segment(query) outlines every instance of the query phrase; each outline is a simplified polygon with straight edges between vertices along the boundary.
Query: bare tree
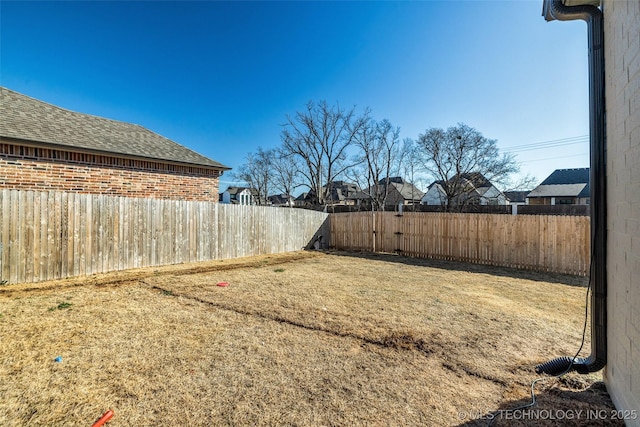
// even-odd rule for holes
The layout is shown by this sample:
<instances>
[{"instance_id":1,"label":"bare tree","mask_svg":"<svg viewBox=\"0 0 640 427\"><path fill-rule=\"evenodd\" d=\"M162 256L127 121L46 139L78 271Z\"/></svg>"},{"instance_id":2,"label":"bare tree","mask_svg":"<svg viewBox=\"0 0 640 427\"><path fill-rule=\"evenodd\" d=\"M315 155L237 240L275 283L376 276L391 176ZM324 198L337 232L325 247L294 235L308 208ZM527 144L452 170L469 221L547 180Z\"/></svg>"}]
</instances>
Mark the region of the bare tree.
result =
<instances>
[{"instance_id":1,"label":"bare tree","mask_svg":"<svg viewBox=\"0 0 640 427\"><path fill-rule=\"evenodd\" d=\"M537 184L539 182L536 177L529 174L517 178L516 180L510 179L504 182L504 191L517 191L532 190Z\"/></svg>"},{"instance_id":2,"label":"bare tree","mask_svg":"<svg viewBox=\"0 0 640 427\"><path fill-rule=\"evenodd\" d=\"M285 194L289 197L292 197L292 194L295 189L303 185L300 171L300 167L295 156L286 152L281 147L275 151L272 165L273 169L273 186L275 190Z\"/></svg>"},{"instance_id":3,"label":"bare tree","mask_svg":"<svg viewBox=\"0 0 640 427\"><path fill-rule=\"evenodd\" d=\"M408 183L412 184L411 191L412 189L411 199L416 199L424 194L419 188L425 188L427 184L424 174L423 175L420 158L419 147L415 141L410 138L404 138L399 151L399 160L400 174L405 178ZM413 193L416 190L416 194Z\"/></svg>"},{"instance_id":4,"label":"bare tree","mask_svg":"<svg viewBox=\"0 0 640 427\"><path fill-rule=\"evenodd\" d=\"M461 209L463 205L470 203L473 199L471 195L477 187L474 181L482 177L494 184L502 184L506 182L511 174L516 173L519 169L514 156L507 154L500 154L495 141L484 137L479 131L464 124L460 123L455 127L451 127L446 130L435 128L426 129L426 133L419 135L417 143L420 149L418 153L425 171L435 179L441 187L444 194L447 210Z\"/></svg>"},{"instance_id":5,"label":"bare tree","mask_svg":"<svg viewBox=\"0 0 640 427\"><path fill-rule=\"evenodd\" d=\"M240 166L238 172L234 174L236 178L247 183L250 188L255 192L256 203L261 205L267 203L268 194L273 185L273 167L275 154L274 150L264 150L259 147L257 153L249 153L246 158L246 162Z\"/></svg>"},{"instance_id":6,"label":"bare tree","mask_svg":"<svg viewBox=\"0 0 640 427\"><path fill-rule=\"evenodd\" d=\"M347 161L348 149L352 144L356 134L366 121L367 112L361 117L355 117L355 107L349 110L344 110L337 105L329 106L325 100L317 103L309 102L304 111L296 113L293 117L287 116L287 122L284 126L281 136L284 151L298 159L302 166L300 171L311 191L316 203L323 204L330 198L331 187L330 183L352 165Z\"/></svg>"},{"instance_id":7,"label":"bare tree","mask_svg":"<svg viewBox=\"0 0 640 427\"><path fill-rule=\"evenodd\" d=\"M350 175L359 185L368 196L374 210L384 210L389 192L389 179L398 173L401 153L401 145L399 137L400 127L395 127L386 119L378 122L370 118L363 124L355 135L354 141L359 150L357 158L358 167L353 169Z\"/></svg>"}]
</instances>

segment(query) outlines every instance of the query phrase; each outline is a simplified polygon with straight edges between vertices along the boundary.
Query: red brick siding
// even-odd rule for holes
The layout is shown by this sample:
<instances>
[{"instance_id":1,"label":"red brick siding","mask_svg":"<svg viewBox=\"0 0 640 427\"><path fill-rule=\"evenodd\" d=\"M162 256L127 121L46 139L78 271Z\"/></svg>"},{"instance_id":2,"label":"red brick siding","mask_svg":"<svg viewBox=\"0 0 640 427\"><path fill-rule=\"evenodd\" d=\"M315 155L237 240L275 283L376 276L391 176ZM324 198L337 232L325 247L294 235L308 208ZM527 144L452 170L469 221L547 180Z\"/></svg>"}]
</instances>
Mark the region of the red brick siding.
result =
<instances>
[{"instance_id":1,"label":"red brick siding","mask_svg":"<svg viewBox=\"0 0 640 427\"><path fill-rule=\"evenodd\" d=\"M221 171L198 167L194 167L131 159L22 146L3 143L0 147L0 188L31 190L54 190L71 192L181 200L218 201L219 181Z\"/></svg>"}]
</instances>

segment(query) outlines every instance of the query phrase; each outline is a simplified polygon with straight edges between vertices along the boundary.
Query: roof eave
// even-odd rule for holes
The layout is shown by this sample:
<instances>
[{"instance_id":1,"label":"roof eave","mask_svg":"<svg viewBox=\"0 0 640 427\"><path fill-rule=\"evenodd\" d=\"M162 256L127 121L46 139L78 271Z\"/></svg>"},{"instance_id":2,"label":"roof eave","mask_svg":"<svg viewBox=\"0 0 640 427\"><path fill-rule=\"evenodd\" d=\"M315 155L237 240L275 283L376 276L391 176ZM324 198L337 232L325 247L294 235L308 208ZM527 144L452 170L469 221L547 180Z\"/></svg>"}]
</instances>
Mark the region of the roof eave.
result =
<instances>
[{"instance_id":1,"label":"roof eave","mask_svg":"<svg viewBox=\"0 0 640 427\"><path fill-rule=\"evenodd\" d=\"M149 161L160 163L202 168L227 171L233 168L223 165L210 165L198 163L183 162L158 158L139 156L129 154L110 151L84 148L57 143L10 137L0 135L0 142L17 143L21 145L37 148L44 148L55 149L63 151L91 154L127 159Z\"/></svg>"}]
</instances>

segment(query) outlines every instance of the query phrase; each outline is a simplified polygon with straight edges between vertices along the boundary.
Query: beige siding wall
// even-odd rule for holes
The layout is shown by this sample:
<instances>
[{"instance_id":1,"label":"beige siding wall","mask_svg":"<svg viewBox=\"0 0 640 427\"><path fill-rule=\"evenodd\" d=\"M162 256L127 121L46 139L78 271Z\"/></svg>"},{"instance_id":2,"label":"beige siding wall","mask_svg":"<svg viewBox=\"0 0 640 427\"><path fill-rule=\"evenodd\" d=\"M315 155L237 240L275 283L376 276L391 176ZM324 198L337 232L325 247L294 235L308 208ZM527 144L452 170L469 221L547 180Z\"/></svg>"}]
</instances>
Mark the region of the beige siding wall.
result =
<instances>
[{"instance_id":1,"label":"beige siding wall","mask_svg":"<svg viewBox=\"0 0 640 427\"><path fill-rule=\"evenodd\" d=\"M609 392L618 409L640 411L640 0L606 0L604 4L607 111L608 238L608 362L605 373L605 378ZM627 420L628 425L640 426L640 420Z\"/></svg>"}]
</instances>

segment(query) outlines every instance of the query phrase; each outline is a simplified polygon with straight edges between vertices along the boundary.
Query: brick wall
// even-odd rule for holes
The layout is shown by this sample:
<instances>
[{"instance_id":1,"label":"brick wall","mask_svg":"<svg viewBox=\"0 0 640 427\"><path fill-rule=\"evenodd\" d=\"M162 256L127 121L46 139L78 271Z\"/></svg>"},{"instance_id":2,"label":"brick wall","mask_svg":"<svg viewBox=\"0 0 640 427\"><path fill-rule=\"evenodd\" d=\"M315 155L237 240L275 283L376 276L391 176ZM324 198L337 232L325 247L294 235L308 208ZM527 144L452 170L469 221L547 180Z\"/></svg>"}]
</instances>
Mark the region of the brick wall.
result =
<instances>
[{"instance_id":1,"label":"brick wall","mask_svg":"<svg viewBox=\"0 0 640 427\"><path fill-rule=\"evenodd\" d=\"M607 137L608 221L607 267L608 287L608 362L605 372L605 380L611 397L619 410L636 410L640 418L640 0L605 0L603 6L605 30ZM629 425L640 426L640 419L626 420Z\"/></svg>"},{"instance_id":2,"label":"brick wall","mask_svg":"<svg viewBox=\"0 0 640 427\"><path fill-rule=\"evenodd\" d=\"M147 197L163 199L209 201L218 201L219 181L221 171L198 167L193 167L150 161L146 161L23 146L10 143L0 143L0 188L38 190L57 190L69 192L100 194L134 197Z\"/></svg>"}]
</instances>

